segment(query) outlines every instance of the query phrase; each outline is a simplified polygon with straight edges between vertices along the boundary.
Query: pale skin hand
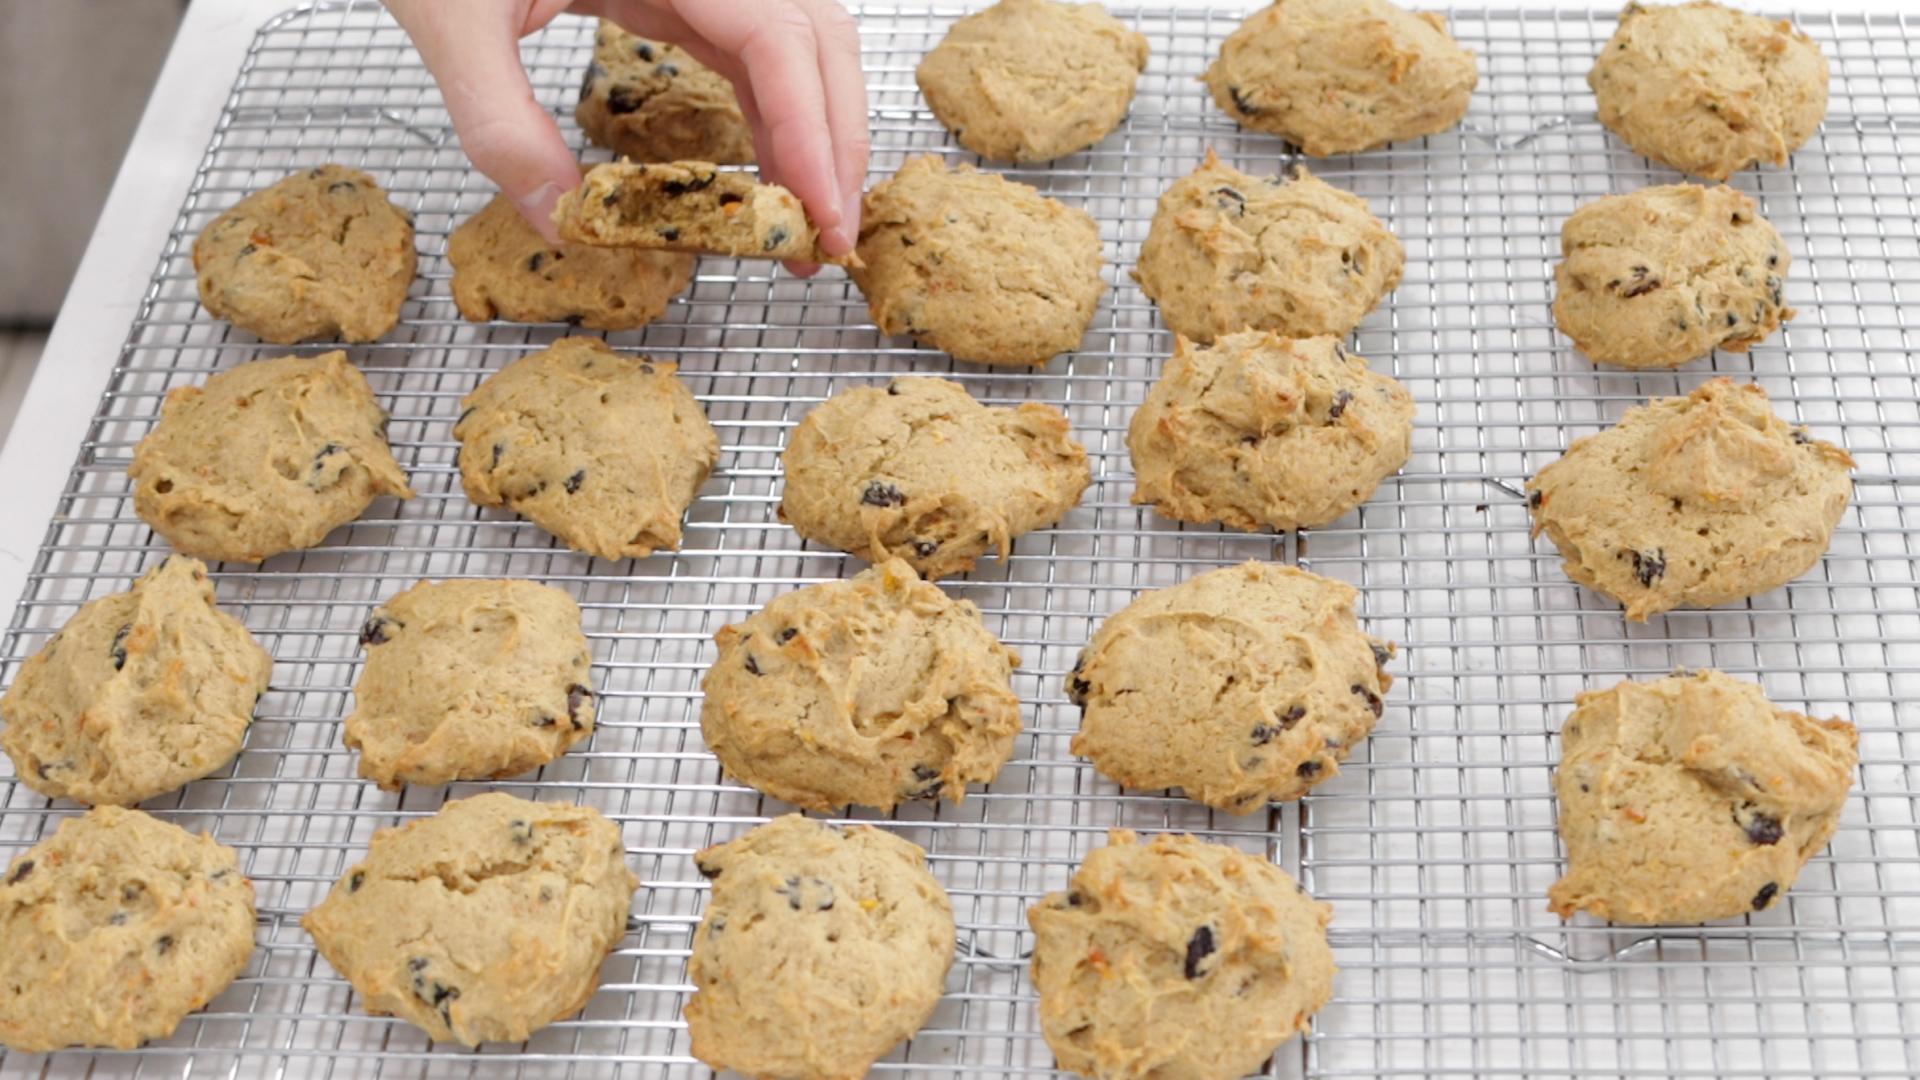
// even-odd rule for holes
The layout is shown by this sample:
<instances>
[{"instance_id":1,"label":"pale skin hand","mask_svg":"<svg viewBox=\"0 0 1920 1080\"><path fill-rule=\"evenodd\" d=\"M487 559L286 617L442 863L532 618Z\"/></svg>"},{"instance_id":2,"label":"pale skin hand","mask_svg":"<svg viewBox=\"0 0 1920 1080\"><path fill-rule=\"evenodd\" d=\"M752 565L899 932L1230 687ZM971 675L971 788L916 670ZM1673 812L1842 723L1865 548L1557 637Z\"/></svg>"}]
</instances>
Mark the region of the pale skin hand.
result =
<instances>
[{"instance_id":1,"label":"pale skin hand","mask_svg":"<svg viewBox=\"0 0 1920 1080\"><path fill-rule=\"evenodd\" d=\"M551 243L558 240L549 216L559 195L581 183L579 168L551 115L535 101L516 43L565 12L606 17L637 34L677 44L731 81L754 135L761 176L794 191L821 232L821 248L836 256L853 250L870 145L865 90L855 24L837 0L386 0L386 5L411 38L439 86L465 152ZM813 272L809 264L787 264L797 272Z\"/></svg>"}]
</instances>

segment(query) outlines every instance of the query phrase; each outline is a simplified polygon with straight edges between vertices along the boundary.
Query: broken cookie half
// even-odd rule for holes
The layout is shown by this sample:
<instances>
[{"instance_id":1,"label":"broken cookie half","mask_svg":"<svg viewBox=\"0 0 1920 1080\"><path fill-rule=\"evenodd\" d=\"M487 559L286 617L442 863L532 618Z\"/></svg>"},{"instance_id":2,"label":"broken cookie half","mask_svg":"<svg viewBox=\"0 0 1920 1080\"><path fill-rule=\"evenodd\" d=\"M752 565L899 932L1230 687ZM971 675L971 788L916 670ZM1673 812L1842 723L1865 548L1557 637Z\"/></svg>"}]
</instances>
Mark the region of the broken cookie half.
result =
<instances>
[{"instance_id":1,"label":"broken cookie half","mask_svg":"<svg viewBox=\"0 0 1920 1080\"><path fill-rule=\"evenodd\" d=\"M782 186L756 181L749 173L723 171L714 163L697 161L638 163L624 161L593 166L577 189L562 196L552 217L564 240L601 246L712 253L748 258L859 265L854 254L834 256L819 248L819 231L808 218L798 197Z\"/></svg>"}]
</instances>

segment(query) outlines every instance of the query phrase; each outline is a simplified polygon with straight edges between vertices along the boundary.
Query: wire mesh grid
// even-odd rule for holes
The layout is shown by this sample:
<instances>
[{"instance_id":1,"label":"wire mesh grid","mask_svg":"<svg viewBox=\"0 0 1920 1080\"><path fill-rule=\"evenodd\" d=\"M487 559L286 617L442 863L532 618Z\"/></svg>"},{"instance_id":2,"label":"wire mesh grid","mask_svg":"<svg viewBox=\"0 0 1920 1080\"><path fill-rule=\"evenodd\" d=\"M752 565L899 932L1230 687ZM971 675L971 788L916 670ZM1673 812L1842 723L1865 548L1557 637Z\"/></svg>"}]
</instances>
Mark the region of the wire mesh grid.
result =
<instances>
[{"instance_id":1,"label":"wire mesh grid","mask_svg":"<svg viewBox=\"0 0 1920 1080\"><path fill-rule=\"evenodd\" d=\"M436 92L397 27L363 0L322 3L275 18L254 40L79 456L0 656L8 678L84 600L123 588L167 549L132 513L124 468L165 392L246 360L289 352L230 329L198 308L188 251L195 233L225 207L288 172L332 160L369 169L416 219L422 267L398 329L351 352L392 414L391 440L420 497L380 503L315 549L215 570L221 598L277 658L271 688L236 762L147 808L236 846L260 896L258 947L245 976L172 1035L139 1051L0 1056L0 1075L698 1076L681 1023L688 943L706 892L688 854L784 809L725 779L698 738L698 683L716 630L792 587L854 573L858 562L799 542L776 518L780 450L795 419L831 392L903 372L943 373L994 404L1036 399L1063 406L1094 460L1095 486L1063 522L950 586L1025 660L1015 679L1029 725L1004 773L961 805L903 807L885 825L926 847L962 928L947 995L923 1032L879 1064L877 1073L988 1076L1052 1072L1025 975L1025 907L1064 880L1110 826L1190 831L1273 857L1334 906L1335 1000L1269 1064L1271 1075L1914 1076L1920 1066L1920 723L1915 656L1920 640L1920 361L1901 306L1920 298L1920 197L1903 166L1920 152L1920 22L1840 16L1806 24L1834 65L1825 129L1785 167L1740 175L1797 255L1788 293L1800 318L1746 355L1719 355L1668 374L1597 371L1553 332L1548 305L1560 220L1582 200L1677 177L1628 152L1598 126L1582 76L1612 28L1612 12L1456 11L1452 29L1481 58L1482 84L1459 131L1314 165L1316 174L1364 196L1408 246L1406 282L1354 335L1356 350L1407 383L1419 404L1412 461L1359 511L1310 534L1246 535L1172 524L1133 506L1124 427L1172 344L1128 275L1158 194L1211 148L1249 172L1277 172L1293 159L1283 142L1235 129L1195 80L1241 11L1120 11L1154 46L1131 116L1098 147L1045 166L1004 170L1100 220L1111 289L1080 349L1033 373L974 368L878 333L839 271L800 281L762 264L704 258L689 294L652 327L608 336L616 346L674 359L722 435L723 459L692 510L683 551L614 564L566 551L529 524L470 505L459 492L450 429L460 398L485 375L569 329L463 323L449 300L446 233L492 195L458 149ZM1558 726L1577 691L1679 666L1713 666L1762 681L1776 702L1858 723L1863 765L1839 835L1772 911L1709 927L1629 931L1547 914L1543 896L1561 868L1549 782ZM1067 751L1077 721L1060 681L1097 622L1144 590L1249 558L1282 560L1359 585L1369 631L1402 644L1386 715L1344 769L1301 802L1236 819L1157 792L1120 792ZM404 1022L366 1016L297 924L374 832L485 788L594 805L619 822L642 886L627 933L587 1009L517 1046L436 1047ZM1787 587L1738 605L1626 624L1616 606L1570 585L1549 548L1530 542L1518 485L1577 436L1600 429L1646 395L1682 392L1721 372L1763 383L1782 411L1849 447L1859 462L1855 500L1821 566ZM592 741L526 779L387 794L360 780L339 731L357 669L356 629L373 604L426 576L524 576L568 588L584 608L603 713ZM922 105L911 72L960 10L860 8L879 178L918 151L965 159ZM591 25L564 18L522 48L537 93L579 148L570 106L591 47ZM39 798L0 766L0 853L30 845L76 809Z\"/></svg>"}]
</instances>

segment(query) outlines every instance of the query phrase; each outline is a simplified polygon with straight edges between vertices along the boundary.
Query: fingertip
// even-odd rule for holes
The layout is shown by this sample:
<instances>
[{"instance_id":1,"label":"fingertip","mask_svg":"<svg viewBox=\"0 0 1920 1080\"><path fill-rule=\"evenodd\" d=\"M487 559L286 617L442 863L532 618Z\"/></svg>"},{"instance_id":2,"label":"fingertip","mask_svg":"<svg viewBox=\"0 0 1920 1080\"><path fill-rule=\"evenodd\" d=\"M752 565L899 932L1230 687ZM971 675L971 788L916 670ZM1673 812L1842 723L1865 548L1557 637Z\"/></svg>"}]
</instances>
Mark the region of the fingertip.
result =
<instances>
[{"instance_id":1,"label":"fingertip","mask_svg":"<svg viewBox=\"0 0 1920 1080\"><path fill-rule=\"evenodd\" d=\"M781 264L788 272L794 276L802 278L809 278L815 275L820 269L820 265L811 262L793 261L786 261Z\"/></svg>"},{"instance_id":2,"label":"fingertip","mask_svg":"<svg viewBox=\"0 0 1920 1080\"><path fill-rule=\"evenodd\" d=\"M557 245L562 242L552 217L555 206L566 190L556 183L550 181L541 184L530 192L510 196L522 215L548 243Z\"/></svg>"}]
</instances>

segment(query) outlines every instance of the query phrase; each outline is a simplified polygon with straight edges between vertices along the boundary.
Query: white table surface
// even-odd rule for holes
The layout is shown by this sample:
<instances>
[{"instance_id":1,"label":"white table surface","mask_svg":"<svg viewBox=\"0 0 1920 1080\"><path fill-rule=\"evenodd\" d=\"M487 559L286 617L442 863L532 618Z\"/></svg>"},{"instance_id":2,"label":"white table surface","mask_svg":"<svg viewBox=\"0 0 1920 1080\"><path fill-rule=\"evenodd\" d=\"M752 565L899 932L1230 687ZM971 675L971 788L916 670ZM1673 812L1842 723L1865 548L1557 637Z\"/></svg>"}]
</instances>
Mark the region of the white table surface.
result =
<instances>
[{"instance_id":1,"label":"white table surface","mask_svg":"<svg viewBox=\"0 0 1920 1080\"><path fill-rule=\"evenodd\" d=\"M248 44L257 28L273 15L295 5L296 0L194 0L149 101L0 458L0 486L8 512L0 516L0 595L9 613L16 602L89 422L127 333L169 229L176 216ZM1794 8L1804 16L1831 11L1893 13L1909 9L1914 0L1799 0ZM1145 0L1160 6L1202 6L1202 0ZM1486 6L1436 0L1423 0L1414 7ZM1565 6L1587 8L1605 0L1560 0ZM1550 6L1554 0L1513 0L1517 6ZM1740 3L1763 11L1780 5Z\"/></svg>"}]
</instances>

